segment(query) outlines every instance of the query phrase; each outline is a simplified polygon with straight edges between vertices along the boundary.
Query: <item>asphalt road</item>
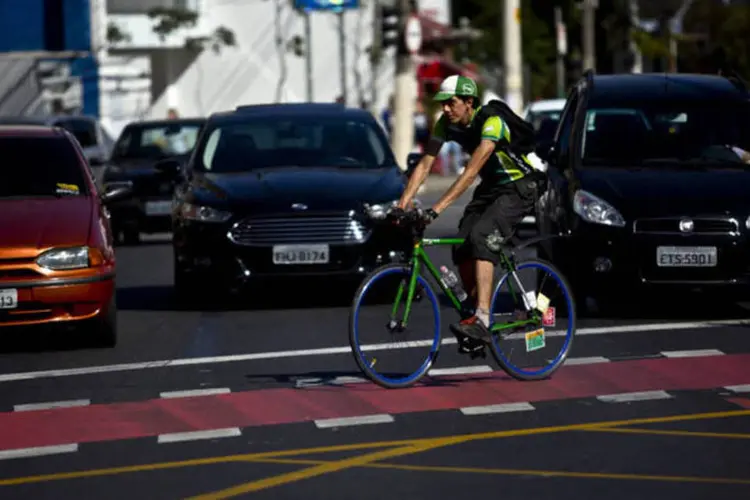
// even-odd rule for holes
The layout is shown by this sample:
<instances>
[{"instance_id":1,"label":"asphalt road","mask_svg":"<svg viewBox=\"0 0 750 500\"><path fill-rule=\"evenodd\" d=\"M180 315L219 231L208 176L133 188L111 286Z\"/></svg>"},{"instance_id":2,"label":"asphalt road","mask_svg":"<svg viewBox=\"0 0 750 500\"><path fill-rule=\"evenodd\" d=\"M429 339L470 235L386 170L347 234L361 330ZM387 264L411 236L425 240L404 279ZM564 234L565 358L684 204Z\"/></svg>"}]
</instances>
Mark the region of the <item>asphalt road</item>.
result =
<instances>
[{"instance_id":1,"label":"asphalt road","mask_svg":"<svg viewBox=\"0 0 750 500\"><path fill-rule=\"evenodd\" d=\"M348 292L330 297L316 289L293 288L257 303L241 299L223 308L184 312L174 305L171 289L171 250L166 238L154 238L141 246L119 248L118 288L120 343L115 349L92 349L68 337L6 337L0 361L0 498L212 498L367 499L371 498L448 499L501 494L505 498L726 498L744 498L750 494L750 460L747 453L750 421L750 337L743 305L713 303L704 298L678 298L649 305L634 300L618 318L580 319L578 336L568 363L550 380L528 383L509 380L487 359L471 360L447 344L424 386L388 392L362 380L347 345ZM461 210L460 204L438 220L430 230L433 236L451 236ZM438 264L449 263L446 250L429 250ZM451 312L445 309L443 323L454 320Z\"/></svg>"}]
</instances>

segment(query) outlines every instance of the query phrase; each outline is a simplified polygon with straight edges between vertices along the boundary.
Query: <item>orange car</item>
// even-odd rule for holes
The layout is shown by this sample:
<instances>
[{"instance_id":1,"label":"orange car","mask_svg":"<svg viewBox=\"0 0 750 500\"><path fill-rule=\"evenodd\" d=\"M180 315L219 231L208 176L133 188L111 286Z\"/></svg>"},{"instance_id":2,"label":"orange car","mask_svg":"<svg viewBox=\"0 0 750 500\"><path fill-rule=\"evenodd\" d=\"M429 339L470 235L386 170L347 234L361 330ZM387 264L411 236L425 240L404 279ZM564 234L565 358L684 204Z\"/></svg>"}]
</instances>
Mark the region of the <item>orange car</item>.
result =
<instances>
[{"instance_id":1,"label":"orange car","mask_svg":"<svg viewBox=\"0 0 750 500\"><path fill-rule=\"evenodd\" d=\"M115 286L115 257L109 220L105 204L128 197L128 188L119 188L103 195L99 194L81 148L70 133L60 128L37 126L0 126L0 163L4 178L0 185L0 326L14 326L64 324L86 327L101 345L114 346L117 340Z\"/></svg>"}]
</instances>

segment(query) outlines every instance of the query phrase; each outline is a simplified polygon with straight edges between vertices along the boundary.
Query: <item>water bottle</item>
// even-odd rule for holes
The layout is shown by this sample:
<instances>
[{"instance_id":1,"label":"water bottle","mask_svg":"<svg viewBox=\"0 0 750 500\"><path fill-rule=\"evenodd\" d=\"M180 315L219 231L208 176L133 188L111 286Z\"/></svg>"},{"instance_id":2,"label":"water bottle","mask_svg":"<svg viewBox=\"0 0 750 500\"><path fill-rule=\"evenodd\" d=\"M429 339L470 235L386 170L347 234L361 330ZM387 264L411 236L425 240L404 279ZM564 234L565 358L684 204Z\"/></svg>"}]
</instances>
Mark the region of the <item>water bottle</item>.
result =
<instances>
[{"instance_id":1,"label":"water bottle","mask_svg":"<svg viewBox=\"0 0 750 500\"><path fill-rule=\"evenodd\" d=\"M468 296L466 292L462 288L459 282L458 278L454 272L445 266L441 266L440 270L442 279L446 286L452 290L459 302L464 303Z\"/></svg>"}]
</instances>

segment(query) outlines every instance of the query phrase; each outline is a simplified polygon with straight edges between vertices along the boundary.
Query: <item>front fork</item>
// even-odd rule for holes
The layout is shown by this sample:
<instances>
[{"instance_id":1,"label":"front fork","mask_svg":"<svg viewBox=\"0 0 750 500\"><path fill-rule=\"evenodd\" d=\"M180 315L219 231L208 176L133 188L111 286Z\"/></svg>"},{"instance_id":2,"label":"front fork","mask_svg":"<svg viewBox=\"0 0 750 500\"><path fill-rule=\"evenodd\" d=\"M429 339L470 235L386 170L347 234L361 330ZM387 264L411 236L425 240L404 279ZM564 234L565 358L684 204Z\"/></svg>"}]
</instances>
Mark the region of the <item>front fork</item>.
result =
<instances>
[{"instance_id":1,"label":"front fork","mask_svg":"<svg viewBox=\"0 0 750 500\"><path fill-rule=\"evenodd\" d=\"M410 268L411 270L407 289L405 280L401 280L392 308L388 328L392 332L403 332L406 328L408 324L408 319L411 312L411 308L415 295L418 277L420 269L420 264L419 259L415 256L412 261ZM400 309L400 303L406 291L406 298L404 306L403 319L396 319Z\"/></svg>"}]
</instances>

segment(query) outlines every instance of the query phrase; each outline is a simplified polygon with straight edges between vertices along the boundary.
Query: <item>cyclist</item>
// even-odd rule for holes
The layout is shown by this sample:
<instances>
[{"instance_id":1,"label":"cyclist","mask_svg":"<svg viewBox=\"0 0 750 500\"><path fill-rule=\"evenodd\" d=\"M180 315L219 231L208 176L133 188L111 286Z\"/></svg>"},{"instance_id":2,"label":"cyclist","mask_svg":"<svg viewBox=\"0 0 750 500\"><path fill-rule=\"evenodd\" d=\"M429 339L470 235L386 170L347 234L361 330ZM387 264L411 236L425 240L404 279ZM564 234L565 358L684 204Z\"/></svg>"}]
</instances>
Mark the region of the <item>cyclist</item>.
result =
<instances>
[{"instance_id":1,"label":"cyclist","mask_svg":"<svg viewBox=\"0 0 750 500\"><path fill-rule=\"evenodd\" d=\"M468 337L483 341L490 339L489 324L494 270L498 262L497 252L502 244L512 237L515 227L533 209L537 195L537 174L525 155L533 150L533 127L515 114L506 104L496 100L480 106L476 82L466 76L454 75L445 79L433 99L441 104L443 113L436 123L422 159L415 169L397 206L401 211L408 207L431 170L434 160L445 141L456 141L471 157L464 170L433 207L425 211L426 223L431 222L466 191L479 175L481 180L459 223L458 236L467 240L464 244L453 249L453 262L458 268L465 289L475 307L458 323L450 326L456 338ZM517 136L511 145L511 127Z\"/></svg>"}]
</instances>

